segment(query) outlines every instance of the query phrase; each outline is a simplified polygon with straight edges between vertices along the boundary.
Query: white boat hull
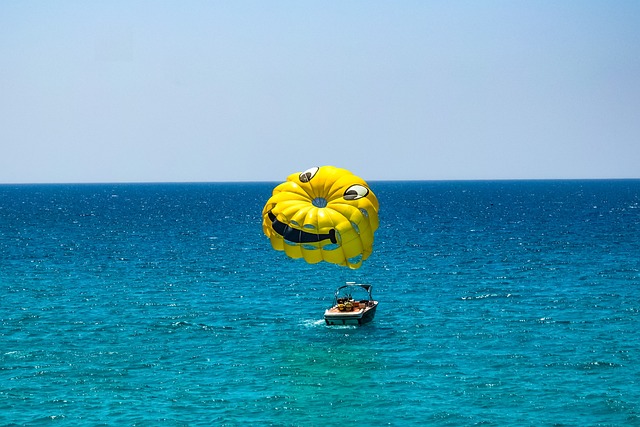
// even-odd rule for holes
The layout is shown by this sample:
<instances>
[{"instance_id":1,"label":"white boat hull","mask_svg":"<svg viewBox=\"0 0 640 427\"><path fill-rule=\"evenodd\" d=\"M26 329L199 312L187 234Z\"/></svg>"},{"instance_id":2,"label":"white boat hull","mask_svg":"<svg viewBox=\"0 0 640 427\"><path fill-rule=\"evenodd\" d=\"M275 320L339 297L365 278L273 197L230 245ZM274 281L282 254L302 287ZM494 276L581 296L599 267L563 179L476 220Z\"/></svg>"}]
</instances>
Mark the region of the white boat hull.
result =
<instances>
[{"instance_id":1,"label":"white boat hull","mask_svg":"<svg viewBox=\"0 0 640 427\"><path fill-rule=\"evenodd\" d=\"M361 307L355 308L351 311L340 310L337 305L325 311L324 318L327 325L361 325L370 322L374 318L378 303L377 301L369 301L365 307Z\"/></svg>"}]
</instances>

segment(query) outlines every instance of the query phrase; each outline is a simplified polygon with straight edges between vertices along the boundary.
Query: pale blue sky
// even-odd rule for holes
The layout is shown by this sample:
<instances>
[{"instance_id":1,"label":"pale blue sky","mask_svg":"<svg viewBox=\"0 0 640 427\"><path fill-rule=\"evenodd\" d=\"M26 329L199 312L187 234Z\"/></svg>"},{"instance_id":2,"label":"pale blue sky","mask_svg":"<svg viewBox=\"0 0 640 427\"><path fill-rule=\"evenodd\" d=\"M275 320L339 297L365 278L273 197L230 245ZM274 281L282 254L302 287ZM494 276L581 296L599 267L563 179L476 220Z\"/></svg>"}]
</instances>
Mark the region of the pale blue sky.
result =
<instances>
[{"instance_id":1,"label":"pale blue sky","mask_svg":"<svg viewBox=\"0 0 640 427\"><path fill-rule=\"evenodd\" d=\"M6 1L0 3L0 182L280 181L290 173L326 163L346 168L368 180L427 179L640 178L640 1L263 1Z\"/></svg>"}]
</instances>

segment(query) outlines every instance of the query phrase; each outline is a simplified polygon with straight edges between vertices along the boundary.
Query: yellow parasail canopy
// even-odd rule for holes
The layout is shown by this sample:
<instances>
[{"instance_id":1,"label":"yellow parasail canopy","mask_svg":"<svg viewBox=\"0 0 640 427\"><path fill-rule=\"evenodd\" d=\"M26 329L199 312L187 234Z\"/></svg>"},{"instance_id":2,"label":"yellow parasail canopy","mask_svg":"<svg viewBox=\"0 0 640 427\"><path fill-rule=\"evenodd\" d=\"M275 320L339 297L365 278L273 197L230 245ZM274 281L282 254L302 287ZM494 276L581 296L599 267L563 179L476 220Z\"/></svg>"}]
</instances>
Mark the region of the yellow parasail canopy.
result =
<instances>
[{"instance_id":1,"label":"yellow parasail canopy","mask_svg":"<svg viewBox=\"0 0 640 427\"><path fill-rule=\"evenodd\" d=\"M372 252L375 232L379 226L378 215L379 205L378 200L365 181L346 170L331 166L322 166L309 169L301 173L291 174L286 181L275 187L272 195L265 205L262 213L264 234L269 238L274 249L285 252L291 258L302 258L309 263L317 263L323 261L356 269L367 259Z\"/></svg>"}]
</instances>

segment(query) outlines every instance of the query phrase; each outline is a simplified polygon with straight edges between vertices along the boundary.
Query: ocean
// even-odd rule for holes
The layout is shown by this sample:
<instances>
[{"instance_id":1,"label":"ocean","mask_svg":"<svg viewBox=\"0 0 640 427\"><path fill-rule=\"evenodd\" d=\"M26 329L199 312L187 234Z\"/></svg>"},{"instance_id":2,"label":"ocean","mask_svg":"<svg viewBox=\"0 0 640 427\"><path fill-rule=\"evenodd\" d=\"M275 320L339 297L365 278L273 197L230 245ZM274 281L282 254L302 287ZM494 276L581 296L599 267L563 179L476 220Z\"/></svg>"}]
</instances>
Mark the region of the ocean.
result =
<instances>
[{"instance_id":1,"label":"ocean","mask_svg":"<svg viewBox=\"0 0 640 427\"><path fill-rule=\"evenodd\" d=\"M272 249L261 228L261 210L276 183L19 185L0 185L0 426L338 426L359 423L375 426L640 426L640 180L558 181L369 182L380 201L380 225L371 257L357 270L293 260ZM325 326L322 313L331 305L335 288L348 280L371 284L379 306L373 322L363 326Z\"/></svg>"}]
</instances>

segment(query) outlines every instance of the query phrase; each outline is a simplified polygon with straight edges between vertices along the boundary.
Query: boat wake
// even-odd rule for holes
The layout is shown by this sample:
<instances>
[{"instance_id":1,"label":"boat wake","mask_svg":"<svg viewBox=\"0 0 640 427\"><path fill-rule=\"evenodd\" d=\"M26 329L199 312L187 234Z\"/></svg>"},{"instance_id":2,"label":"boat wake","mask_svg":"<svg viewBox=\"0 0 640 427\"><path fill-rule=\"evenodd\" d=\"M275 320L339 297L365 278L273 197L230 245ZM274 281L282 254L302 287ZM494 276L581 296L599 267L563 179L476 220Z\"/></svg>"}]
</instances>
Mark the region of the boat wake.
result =
<instances>
[{"instance_id":1,"label":"boat wake","mask_svg":"<svg viewBox=\"0 0 640 427\"><path fill-rule=\"evenodd\" d=\"M303 326L305 326L309 328L321 326L325 325L325 321L322 319L310 319L302 321Z\"/></svg>"}]
</instances>

